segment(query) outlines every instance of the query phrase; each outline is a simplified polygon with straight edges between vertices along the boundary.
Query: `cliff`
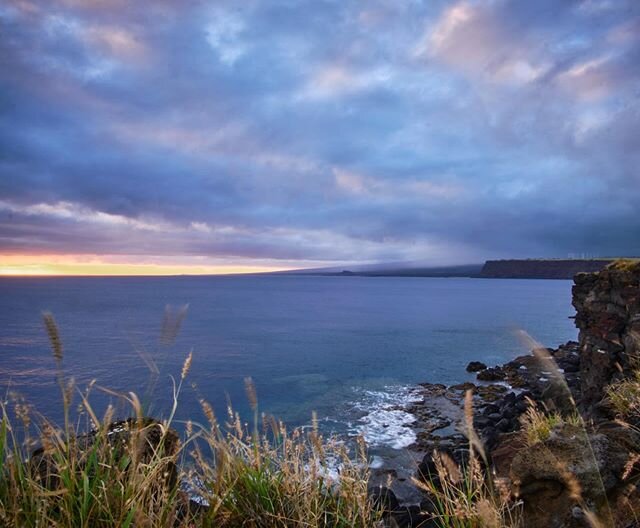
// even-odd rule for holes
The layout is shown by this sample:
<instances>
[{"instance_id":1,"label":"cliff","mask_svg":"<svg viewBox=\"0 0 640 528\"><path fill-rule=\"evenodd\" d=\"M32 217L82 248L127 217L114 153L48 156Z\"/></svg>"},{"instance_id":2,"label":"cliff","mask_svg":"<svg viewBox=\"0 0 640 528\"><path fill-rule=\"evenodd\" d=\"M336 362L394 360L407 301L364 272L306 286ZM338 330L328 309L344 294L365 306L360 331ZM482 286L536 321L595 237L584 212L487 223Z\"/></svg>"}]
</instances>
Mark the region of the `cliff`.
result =
<instances>
[{"instance_id":1,"label":"cliff","mask_svg":"<svg viewBox=\"0 0 640 528\"><path fill-rule=\"evenodd\" d=\"M510 260L487 260L479 275L483 278L514 278L559 279L571 280L578 272L596 272L601 270L613 261L609 259L596 259L592 260L570 259L563 260L557 259L537 259L519 260L514 259Z\"/></svg>"},{"instance_id":2,"label":"cliff","mask_svg":"<svg viewBox=\"0 0 640 528\"><path fill-rule=\"evenodd\" d=\"M579 330L580 355L581 407L588 411L602 400L606 386L619 379L630 376L637 364L640 351L640 262L620 261L597 273L580 273L574 278L573 295L573 305L576 310L575 324Z\"/></svg>"}]
</instances>

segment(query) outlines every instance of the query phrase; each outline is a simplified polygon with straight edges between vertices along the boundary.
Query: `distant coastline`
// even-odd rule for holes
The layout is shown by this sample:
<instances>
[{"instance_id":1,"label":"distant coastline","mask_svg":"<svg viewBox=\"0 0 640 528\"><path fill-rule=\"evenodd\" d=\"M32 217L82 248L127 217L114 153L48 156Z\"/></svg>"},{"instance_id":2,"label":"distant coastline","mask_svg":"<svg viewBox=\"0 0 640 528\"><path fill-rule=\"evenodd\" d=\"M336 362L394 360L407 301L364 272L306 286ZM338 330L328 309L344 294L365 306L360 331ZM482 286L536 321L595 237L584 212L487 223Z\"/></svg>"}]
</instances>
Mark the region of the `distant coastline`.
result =
<instances>
[{"instance_id":1,"label":"distant coastline","mask_svg":"<svg viewBox=\"0 0 640 528\"><path fill-rule=\"evenodd\" d=\"M436 267L395 267L360 270L298 270L284 273L302 275L339 276L386 277L477 278L523 279L547 279L570 280L579 272L596 272L601 270L616 259L616 257L594 259L517 259L489 260L482 264L476 264Z\"/></svg>"},{"instance_id":2,"label":"distant coastline","mask_svg":"<svg viewBox=\"0 0 640 528\"><path fill-rule=\"evenodd\" d=\"M515 278L538 279L558 279L571 280L578 272L599 272L616 259L612 258L603 259L532 259L520 260L516 259L502 260L490 260L485 263L479 275L482 278Z\"/></svg>"}]
</instances>

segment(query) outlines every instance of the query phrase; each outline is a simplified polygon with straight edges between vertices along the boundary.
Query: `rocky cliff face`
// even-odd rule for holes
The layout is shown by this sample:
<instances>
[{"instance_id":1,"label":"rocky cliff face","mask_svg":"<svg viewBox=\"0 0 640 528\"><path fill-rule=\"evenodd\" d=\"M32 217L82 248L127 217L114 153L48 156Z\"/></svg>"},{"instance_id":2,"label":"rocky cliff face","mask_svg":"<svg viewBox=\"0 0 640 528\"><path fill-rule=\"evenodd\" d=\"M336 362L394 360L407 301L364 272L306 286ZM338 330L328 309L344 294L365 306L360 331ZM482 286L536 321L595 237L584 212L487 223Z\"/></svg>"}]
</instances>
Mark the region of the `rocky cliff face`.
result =
<instances>
[{"instance_id":1,"label":"rocky cliff face","mask_svg":"<svg viewBox=\"0 0 640 528\"><path fill-rule=\"evenodd\" d=\"M640 262L628 262L622 261L607 267L598 273L580 273L574 278L573 295L573 305L577 311L575 321L579 331L580 355L581 407L584 411L591 412L597 411L597 404L602 400L606 386L617 379L628 375L632 367L637 366L640 353Z\"/></svg>"}]
</instances>

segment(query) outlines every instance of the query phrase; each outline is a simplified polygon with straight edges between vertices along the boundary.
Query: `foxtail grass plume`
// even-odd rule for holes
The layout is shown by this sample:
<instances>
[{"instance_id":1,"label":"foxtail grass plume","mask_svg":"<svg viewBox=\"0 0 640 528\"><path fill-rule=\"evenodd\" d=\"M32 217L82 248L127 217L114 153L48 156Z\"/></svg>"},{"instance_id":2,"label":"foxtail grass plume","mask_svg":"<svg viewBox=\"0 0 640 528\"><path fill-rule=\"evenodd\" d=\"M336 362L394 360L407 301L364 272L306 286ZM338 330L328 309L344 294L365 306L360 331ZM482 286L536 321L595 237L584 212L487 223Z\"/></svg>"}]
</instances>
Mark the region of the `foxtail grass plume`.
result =
<instances>
[{"instance_id":1,"label":"foxtail grass plume","mask_svg":"<svg viewBox=\"0 0 640 528\"><path fill-rule=\"evenodd\" d=\"M59 331L52 313L47 311L48 312L43 312L43 319L46 330L52 349L54 359L59 363L63 358L63 349Z\"/></svg>"},{"instance_id":2,"label":"foxtail grass plume","mask_svg":"<svg viewBox=\"0 0 640 528\"><path fill-rule=\"evenodd\" d=\"M244 380L246 395L252 410L255 411L257 408L258 403L257 398L257 394L256 390L255 385L251 377L246 377Z\"/></svg>"},{"instance_id":3,"label":"foxtail grass plume","mask_svg":"<svg viewBox=\"0 0 640 528\"><path fill-rule=\"evenodd\" d=\"M186 378L191 367L193 355L193 350L191 350L185 360L183 364L182 370L181 373L181 379L183 380Z\"/></svg>"},{"instance_id":4,"label":"foxtail grass plume","mask_svg":"<svg viewBox=\"0 0 640 528\"><path fill-rule=\"evenodd\" d=\"M166 346L173 344L180 330L183 321L186 316L189 306L188 304L185 304L174 310L172 306L168 305L166 306L162 324L160 342Z\"/></svg>"}]
</instances>

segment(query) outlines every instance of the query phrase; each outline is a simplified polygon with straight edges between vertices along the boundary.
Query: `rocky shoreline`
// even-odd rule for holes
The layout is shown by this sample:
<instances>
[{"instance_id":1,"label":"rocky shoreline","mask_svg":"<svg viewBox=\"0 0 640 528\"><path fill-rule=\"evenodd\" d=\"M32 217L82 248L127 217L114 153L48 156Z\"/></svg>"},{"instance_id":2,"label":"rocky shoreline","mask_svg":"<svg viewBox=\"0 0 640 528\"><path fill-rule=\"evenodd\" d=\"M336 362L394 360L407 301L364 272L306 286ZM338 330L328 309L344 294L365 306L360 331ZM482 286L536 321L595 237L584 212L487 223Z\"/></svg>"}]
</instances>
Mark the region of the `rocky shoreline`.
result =
<instances>
[{"instance_id":1,"label":"rocky shoreline","mask_svg":"<svg viewBox=\"0 0 640 528\"><path fill-rule=\"evenodd\" d=\"M498 447L500 436L520 430L520 417L528 408L528 400L539 401L551 385L549 378L551 374L542 367L534 354L520 356L502 365L489 367L478 362L470 362L466 371L477 373L477 382L466 382L449 386L432 383L421 383L416 390L421 399L403 408L417 418L411 426L416 432L417 440L409 449L410 453L403 456L401 465L392 463L373 472L372 482L381 489L375 493L381 493L392 507L394 521L398 527L429 526L431 505L412 483L412 477L423 479L434 472L432 454L435 450L448 453L457 463L464 464L468 451L468 440L463 433L465 421L463 408L466 392L470 390L474 393L474 426L489 453ZM573 340L555 349L547 350L564 372L570 387L577 388L579 381L579 344Z\"/></svg>"},{"instance_id":2,"label":"rocky shoreline","mask_svg":"<svg viewBox=\"0 0 640 528\"><path fill-rule=\"evenodd\" d=\"M381 468L373 474L374 494L389 510L388 525L401 527L434 526L432 502L411 483L413 478L427 480L435 473L433 451L445 452L462 467L468 455L468 440L462 432L464 423L463 401L468 390L473 392L473 425L485 447L493 473L509 482L513 498L523 502L524 527L589 527L588 512L597 512L604 526L639 527L640 512L639 471L628 465L640 448L640 424L622 424L606 397L606 385L632 375L640 344L640 264L629 265L613 265L598 273L580 273L574 278L573 299L580 342L570 341L554 349L543 348L531 341L533 353L518 357L502 365L488 367L480 362L471 362L466 370L476 373L476 381L450 386L426 383L419 386L420 399L405 408L417 418L413 426L418 440L410 448L414 471ZM568 417L582 415L581 428L567 423L554 430L549 440L526 448L521 431L521 416L531 406ZM567 471L581 489L581 499L576 501L566 476ZM567 468L559 468L556 460L566 461Z\"/></svg>"}]
</instances>

